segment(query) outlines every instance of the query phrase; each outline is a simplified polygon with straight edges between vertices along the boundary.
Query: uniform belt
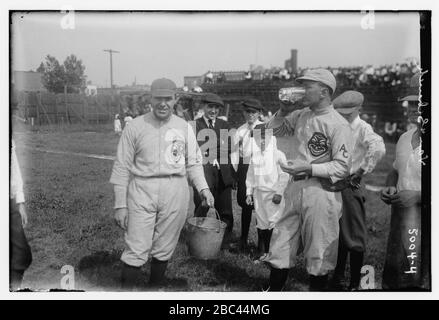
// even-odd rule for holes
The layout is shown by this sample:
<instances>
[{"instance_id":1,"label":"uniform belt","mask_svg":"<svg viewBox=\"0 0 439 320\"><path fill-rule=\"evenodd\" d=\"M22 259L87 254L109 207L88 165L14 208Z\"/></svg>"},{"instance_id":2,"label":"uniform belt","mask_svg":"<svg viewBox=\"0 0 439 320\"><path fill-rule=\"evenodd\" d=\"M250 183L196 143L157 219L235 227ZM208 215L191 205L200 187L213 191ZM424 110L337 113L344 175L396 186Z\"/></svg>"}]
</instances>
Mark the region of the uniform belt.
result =
<instances>
[{"instance_id":1,"label":"uniform belt","mask_svg":"<svg viewBox=\"0 0 439 320\"><path fill-rule=\"evenodd\" d=\"M297 181L306 180L312 177L306 174L302 174L300 175L294 175L293 177L293 181Z\"/></svg>"}]
</instances>

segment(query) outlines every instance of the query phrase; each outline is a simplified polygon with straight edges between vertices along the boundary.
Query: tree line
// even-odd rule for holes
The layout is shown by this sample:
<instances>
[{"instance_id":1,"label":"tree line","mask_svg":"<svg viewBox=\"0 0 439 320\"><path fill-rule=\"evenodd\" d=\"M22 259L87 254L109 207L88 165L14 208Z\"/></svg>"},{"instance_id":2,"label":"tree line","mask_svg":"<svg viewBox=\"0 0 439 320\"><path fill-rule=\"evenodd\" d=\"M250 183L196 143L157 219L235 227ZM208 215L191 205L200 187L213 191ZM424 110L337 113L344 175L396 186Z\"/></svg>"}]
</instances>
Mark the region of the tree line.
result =
<instances>
[{"instance_id":1,"label":"tree line","mask_svg":"<svg viewBox=\"0 0 439 320\"><path fill-rule=\"evenodd\" d=\"M67 93L78 93L85 89L87 84L86 82L85 67L81 60L77 58L73 53L66 58L62 64L54 57L50 55L46 55L45 61L41 63L36 71L42 73L42 82L44 86L49 92L58 93L63 93L66 87Z\"/></svg>"}]
</instances>

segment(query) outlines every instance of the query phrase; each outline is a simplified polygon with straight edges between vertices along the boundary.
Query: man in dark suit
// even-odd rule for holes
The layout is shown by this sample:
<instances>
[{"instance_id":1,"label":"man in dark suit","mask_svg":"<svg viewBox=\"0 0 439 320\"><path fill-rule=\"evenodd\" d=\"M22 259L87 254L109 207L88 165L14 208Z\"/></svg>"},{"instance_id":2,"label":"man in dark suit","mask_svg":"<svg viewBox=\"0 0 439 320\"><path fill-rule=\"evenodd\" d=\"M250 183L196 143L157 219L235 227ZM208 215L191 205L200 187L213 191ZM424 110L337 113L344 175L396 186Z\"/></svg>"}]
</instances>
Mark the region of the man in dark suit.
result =
<instances>
[{"instance_id":1,"label":"man in dark suit","mask_svg":"<svg viewBox=\"0 0 439 320\"><path fill-rule=\"evenodd\" d=\"M231 193L235 180L233 168L230 161L231 141L229 134L230 127L226 121L217 118L221 107L224 107L224 103L218 95L211 93L206 93L201 99L202 108L204 112L203 116L196 120L196 130L197 140L203 155L203 164L205 177L211 191L215 199L215 207L219 214L221 220L227 224L226 232L230 233L233 228L233 215ZM209 208L202 205L198 192L194 192L195 216L204 216Z\"/></svg>"}]
</instances>

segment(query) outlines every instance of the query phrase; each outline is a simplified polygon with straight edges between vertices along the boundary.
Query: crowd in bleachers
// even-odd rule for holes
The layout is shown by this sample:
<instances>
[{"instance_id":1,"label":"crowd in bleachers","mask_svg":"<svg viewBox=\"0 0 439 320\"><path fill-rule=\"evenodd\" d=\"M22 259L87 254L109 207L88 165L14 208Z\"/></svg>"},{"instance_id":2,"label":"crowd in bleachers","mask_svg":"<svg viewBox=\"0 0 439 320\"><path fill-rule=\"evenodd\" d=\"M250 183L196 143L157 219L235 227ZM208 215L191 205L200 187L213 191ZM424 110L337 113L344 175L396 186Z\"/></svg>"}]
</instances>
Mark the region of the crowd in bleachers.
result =
<instances>
[{"instance_id":1,"label":"crowd in bleachers","mask_svg":"<svg viewBox=\"0 0 439 320\"><path fill-rule=\"evenodd\" d=\"M365 66L339 67L327 67L336 77L338 87L360 88L369 86L380 87L405 87L409 85L411 77L418 71L419 64L414 60L409 60L405 62L378 66L369 65ZM299 68L295 74L291 69L277 67L265 68L260 67L243 73L243 81L261 80L278 81L290 81L302 75L309 68ZM223 82L227 81L227 75L222 72L219 73L208 71L204 78L204 82L210 84Z\"/></svg>"}]
</instances>

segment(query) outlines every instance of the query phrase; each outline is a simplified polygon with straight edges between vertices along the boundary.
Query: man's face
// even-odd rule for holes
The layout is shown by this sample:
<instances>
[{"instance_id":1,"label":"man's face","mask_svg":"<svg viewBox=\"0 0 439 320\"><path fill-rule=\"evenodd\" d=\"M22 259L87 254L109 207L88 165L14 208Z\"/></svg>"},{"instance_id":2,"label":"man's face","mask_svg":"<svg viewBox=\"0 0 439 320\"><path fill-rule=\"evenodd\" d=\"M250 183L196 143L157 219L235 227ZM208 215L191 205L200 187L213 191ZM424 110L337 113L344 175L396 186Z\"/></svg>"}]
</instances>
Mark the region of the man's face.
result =
<instances>
[{"instance_id":1,"label":"man's face","mask_svg":"<svg viewBox=\"0 0 439 320\"><path fill-rule=\"evenodd\" d=\"M217 117L219 113L220 107L218 104L206 103L204 103L203 108L204 113L205 117L211 120L216 120Z\"/></svg>"},{"instance_id":2,"label":"man's face","mask_svg":"<svg viewBox=\"0 0 439 320\"><path fill-rule=\"evenodd\" d=\"M302 101L304 106L309 107L317 106L320 101L324 98L324 91L327 90L324 86L317 82L313 81L309 81L305 80L304 82L303 80L303 86L306 91L305 90L305 95Z\"/></svg>"},{"instance_id":3,"label":"man's face","mask_svg":"<svg viewBox=\"0 0 439 320\"><path fill-rule=\"evenodd\" d=\"M339 114L341 115L350 123L351 123L356 119L359 114L359 110L357 110L353 111L353 112L349 114L345 114L341 113Z\"/></svg>"},{"instance_id":4,"label":"man's face","mask_svg":"<svg viewBox=\"0 0 439 320\"><path fill-rule=\"evenodd\" d=\"M173 96L163 97L153 97L151 98L152 110L153 108L153 113L157 119L161 120L165 120L169 119L173 112L173 108L176 100L174 94Z\"/></svg>"},{"instance_id":5,"label":"man's face","mask_svg":"<svg viewBox=\"0 0 439 320\"><path fill-rule=\"evenodd\" d=\"M248 108L247 107L244 111L244 115L245 119L248 124L254 124L259 117L260 116L260 112L254 109Z\"/></svg>"}]
</instances>

